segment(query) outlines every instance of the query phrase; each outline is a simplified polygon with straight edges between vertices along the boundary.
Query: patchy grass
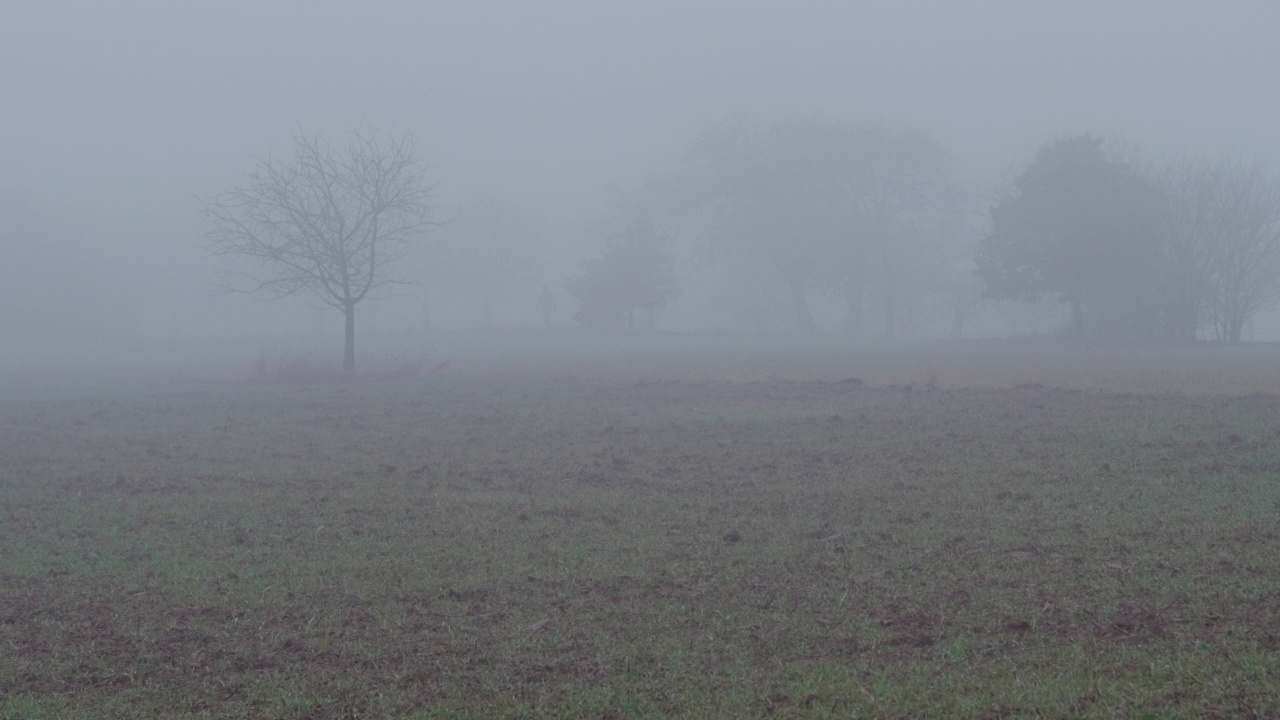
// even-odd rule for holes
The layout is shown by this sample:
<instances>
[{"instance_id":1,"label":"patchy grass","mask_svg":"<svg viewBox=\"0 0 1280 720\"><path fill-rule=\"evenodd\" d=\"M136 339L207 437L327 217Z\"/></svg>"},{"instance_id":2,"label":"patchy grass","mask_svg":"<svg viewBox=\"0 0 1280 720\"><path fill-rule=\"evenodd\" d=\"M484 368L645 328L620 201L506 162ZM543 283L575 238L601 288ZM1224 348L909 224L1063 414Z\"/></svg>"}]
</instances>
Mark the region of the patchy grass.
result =
<instances>
[{"instance_id":1,"label":"patchy grass","mask_svg":"<svg viewBox=\"0 0 1280 720\"><path fill-rule=\"evenodd\" d=\"M947 378L909 383L785 380L771 369L754 383L625 376L423 374L377 382L294 384L183 381L156 385L8 385L0 409L0 718L727 717L1272 717L1280 715L1280 397L1199 387L1152 393L1022 382L1035 371L1022 367L1007 386Z\"/></svg>"}]
</instances>

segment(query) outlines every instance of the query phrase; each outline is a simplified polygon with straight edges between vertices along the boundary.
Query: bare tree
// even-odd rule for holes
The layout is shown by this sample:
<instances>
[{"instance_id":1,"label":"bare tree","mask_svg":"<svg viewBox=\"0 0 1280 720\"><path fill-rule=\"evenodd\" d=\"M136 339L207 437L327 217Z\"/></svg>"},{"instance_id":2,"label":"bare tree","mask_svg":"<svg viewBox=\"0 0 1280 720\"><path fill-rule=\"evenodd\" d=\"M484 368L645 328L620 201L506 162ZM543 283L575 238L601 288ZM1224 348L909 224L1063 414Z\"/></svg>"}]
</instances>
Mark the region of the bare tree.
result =
<instances>
[{"instance_id":1,"label":"bare tree","mask_svg":"<svg viewBox=\"0 0 1280 720\"><path fill-rule=\"evenodd\" d=\"M1222 216L1216 241L1213 284L1208 306L1217 339L1232 344L1240 344L1243 327L1250 317L1271 306L1280 298L1280 186L1258 163L1250 166L1228 167L1219 187L1217 210Z\"/></svg>"},{"instance_id":2,"label":"bare tree","mask_svg":"<svg viewBox=\"0 0 1280 720\"><path fill-rule=\"evenodd\" d=\"M846 328L852 335L861 333L864 300L873 285L878 290L888 336L896 334L906 305L924 292L924 276L914 271L915 261L938 235L937 227L954 203L948 152L924 133L853 122L829 122L804 117L764 124L745 116L710 128L697 137L684 163L692 197L699 198L708 211L707 253L731 274L762 267L786 286L800 331L813 333L818 328L809 302L812 291L826 289L844 297L848 307ZM749 274L734 279L744 286L742 301L758 290L772 289ZM761 306L759 297L747 306Z\"/></svg>"},{"instance_id":3,"label":"bare tree","mask_svg":"<svg viewBox=\"0 0 1280 720\"><path fill-rule=\"evenodd\" d=\"M1217 161L1187 160L1167 172L1164 179L1165 204L1162 253L1157 272L1153 274L1164 334L1174 340L1191 341L1197 339L1206 325L1218 341L1238 345L1244 327L1249 318L1280 300L1280 184L1259 164L1244 164L1230 159Z\"/></svg>"},{"instance_id":4,"label":"bare tree","mask_svg":"<svg viewBox=\"0 0 1280 720\"><path fill-rule=\"evenodd\" d=\"M416 149L413 134L406 133L396 138L356 129L348 132L339 147L322 138L298 133L294 138L294 157L286 162L264 156L247 176L247 185L203 201L210 226L206 249L213 255L226 257L233 262L219 277L221 287L228 292L267 293L280 297L308 292L345 315L344 371L355 370L355 313L358 303L379 290L405 281L394 269L423 229L434 224L429 219L432 208L424 161Z\"/></svg>"},{"instance_id":5,"label":"bare tree","mask_svg":"<svg viewBox=\"0 0 1280 720\"><path fill-rule=\"evenodd\" d=\"M1161 327L1160 334L1170 340L1192 343L1198 338L1201 327L1209 313L1222 237L1226 234L1225 219L1220 203L1227 177L1225 165L1205 162L1184 161L1181 165L1168 169L1162 179L1165 201L1161 253L1157 267L1160 272L1152 273Z\"/></svg>"},{"instance_id":6,"label":"bare tree","mask_svg":"<svg viewBox=\"0 0 1280 720\"><path fill-rule=\"evenodd\" d=\"M745 300L764 286L738 275L746 268L765 268L787 288L798 330L809 334L818 330L810 304L810 292L822 281L824 270L830 266L829 245L836 230L843 226L841 205L826 147L817 149L801 124L767 124L748 117L738 117L705 130L696 137L686 160L690 194L705 206L708 217L706 255L722 266L744 290L740 299ZM758 298L748 304L758 305Z\"/></svg>"},{"instance_id":7,"label":"bare tree","mask_svg":"<svg viewBox=\"0 0 1280 720\"><path fill-rule=\"evenodd\" d=\"M878 285L885 335L895 337L906 306L914 298L934 291L933 285L947 274L931 272L926 261L944 249L936 246L956 214L958 193L951 177L951 159L948 151L928 134L920 131L851 123L836 129L833 144L846 148L840 186L853 209L852 222L838 246L837 264L846 270L835 279L847 303L846 331L855 335L861 332L864 295L870 284Z\"/></svg>"}]
</instances>

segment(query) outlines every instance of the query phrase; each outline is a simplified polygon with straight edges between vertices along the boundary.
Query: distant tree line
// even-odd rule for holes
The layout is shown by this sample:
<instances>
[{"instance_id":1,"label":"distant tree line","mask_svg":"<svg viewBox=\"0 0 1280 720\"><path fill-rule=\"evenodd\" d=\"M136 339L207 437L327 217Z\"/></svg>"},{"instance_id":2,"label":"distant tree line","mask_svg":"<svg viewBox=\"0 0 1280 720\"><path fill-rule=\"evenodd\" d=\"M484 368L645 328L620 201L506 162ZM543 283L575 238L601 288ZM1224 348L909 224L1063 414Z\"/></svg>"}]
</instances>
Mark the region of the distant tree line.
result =
<instances>
[{"instance_id":1,"label":"distant tree line","mask_svg":"<svg viewBox=\"0 0 1280 720\"><path fill-rule=\"evenodd\" d=\"M955 337L981 304L1059 302L1066 308L1063 331L1073 335L1187 342L1206 339L1239 344L1248 320L1280 301L1280 184L1262 165L1235 161L1182 160L1159 170L1111 151L1101 137L1085 134L1058 138L1043 145L974 227L971 194L961 191L949 152L925 132L863 123L796 118L767 123L745 115L712 125L695 136L678 168L638 190L618 191L592 231L597 251L559 285L576 302L575 322L588 331L656 329L664 310L683 293L682 280L693 270L714 281L711 296L721 311L763 331L779 320L803 334L819 331L815 301L851 336L906 333L923 319L946 322ZM310 294L342 312L346 321L345 368L355 369L355 309L364 299L407 279L398 269L409 256L426 265L422 325L430 326L426 299L434 287L448 287L472 299L483 327L492 327L498 307L525 297L532 312L535 287L546 326L556 305L554 293L536 268L552 234L548 221L520 206L494 197L463 203L448 221L435 220L423 161L410 135L391 137L355 129L336 145L320 137L298 135L293 159L261 158L244 186L206 200L208 250L229 260L220 281L228 291Z\"/></svg>"},{"instance_id":2,"label":"distant tree line","mask_svg":"<svg viewBox=\"0 0 1280 720\"><path fill-rule=\"evenodd\" d=\"M601 225L599 232L605 243L602 253L585 261L581 272L565 281L564 287L580 306L575 318L583 328L594 330L624 330L629 332L637 328L637 313L642 316L646 329L656 329L659 312L680 293L676 272L677 260L674 250L674 238L656 228L651 210L620 197L615 209Z\"/></svg>"},{"instance_id":3,"label":"distant tree line","mask_svg":"<svg viewBox=\"0 0 1280 720\"><path fill-rule=\"evenodd\" d=\"M1158 172L1107 154L1102 137L1079 134L1046 143L1016 179L1013 189L990 209L990 229L977 252L977 267L989 298L1034 301L1051 294L1070 306L1070 334L1186 341L1207 338L1238 345L1247 320L1280 300L1280 184L1259 165L1229 161L1184 160Z\"/></svg>"},{"instance_id":4,"label":"distant tree line","mask_svg":"<svg viewBox=\"0 0 1280 720\"><path fill-rule=\"evenodd\" d=\"M578 317L584 327L633 327L633 322L601 321L619 314L614 306L644 309L651 322L656 312L678 296L673 231L655 231L655 223L682 229L697 264L720 276L716 296L722 308L759 329L766 329L778 307L789 307L793 326L808 334L819 329L811 304L819 294L841 299L845 307L844 331L854 335L864 332L868 309L877 309L885 335L896 335L905 317L929 311L936 298L955 291L955 264L944 249L954 241L958 204L950 157L944 148L923 133L864 124L798 119L769 124L740 116L709 128L694 138L681 168L631 200L622 236L615 229L602 256L591 261L565 285L582 307Z\"/></svg>"}]
</instances>

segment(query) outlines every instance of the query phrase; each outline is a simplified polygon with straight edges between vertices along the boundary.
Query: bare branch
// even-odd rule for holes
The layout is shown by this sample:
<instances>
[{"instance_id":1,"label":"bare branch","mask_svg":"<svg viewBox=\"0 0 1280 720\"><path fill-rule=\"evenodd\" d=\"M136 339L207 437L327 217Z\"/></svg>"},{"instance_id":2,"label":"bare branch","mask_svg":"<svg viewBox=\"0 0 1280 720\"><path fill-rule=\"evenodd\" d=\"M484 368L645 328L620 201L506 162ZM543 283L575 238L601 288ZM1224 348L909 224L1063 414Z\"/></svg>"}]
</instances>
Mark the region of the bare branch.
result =
<instances>
[{"instance_id":1,"label":"bare branch","mask_svg":"<svg viewBox=\"0 0 1280 720\"><path fill-rule=\"evenodd\" d=\"M293 159L281 162L268 156L259 158L245 185L203 201L209 229L205 237L207 251L232 265L219 274L219 285L228 292L264 292L280 297L307 292L350 315L358 303L376 289L405 282L392 271L425 229L438 224L432 221L431 184L426 181L427 168L410 133L392 138L353 128L338 147L318 135L295 134Z\"/></svg>"}]
</instances>

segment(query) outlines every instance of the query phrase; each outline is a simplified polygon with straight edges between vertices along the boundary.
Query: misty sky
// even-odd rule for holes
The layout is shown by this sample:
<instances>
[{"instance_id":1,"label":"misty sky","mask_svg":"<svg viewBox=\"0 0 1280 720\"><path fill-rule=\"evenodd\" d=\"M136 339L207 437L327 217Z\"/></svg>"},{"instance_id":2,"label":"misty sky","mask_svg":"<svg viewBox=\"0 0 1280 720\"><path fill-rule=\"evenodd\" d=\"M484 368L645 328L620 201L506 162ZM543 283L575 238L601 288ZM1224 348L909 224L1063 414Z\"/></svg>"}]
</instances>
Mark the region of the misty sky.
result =
<instances>
[{"instance_id":1,"label":"misty sky","mask_svg":"<svg viewBox=\"0 0 1280 720\"><path fill-rule=\"evenodd\" d=\"M11 312L16 318L61 308L152 304L178 328L180 303L208 301L211 265L200 249L204 225L198 200L237 185L258 154L287 153L295 130L331 132L357 123L387 131L413 130L432 164L442 216L476 196L499 196L547 217L567 242L551 252L541 282L555 283L583 260L591 221L603 211L608 187L633 184L674 167L695 132L737 111L772 119L800 114L911 126L931 132L955 153L961 181L990 197L1042 143L1063 133L1090 131L1121 139L1157 158L1189 152L1259 157L1280 169L1280 99L1272 73L1280 64L1280 7L1269 3L1089 2L677 2L607 3L590 1L343 3L289 1L190 3L125 1L4 3L0 15L0 214L30 206L17 223L80 253L71 277L38 278L15 266L7 273L10 296L28 304Z\"/></svg>"},{"instance_id":2,"label":"misty sky","mask_svg":"<svg viewBox=\"0 0 1280 720\"><path fill-rule=\"evenodd\" d=\"M0 187L78 198L80 202L161 207L219 190L250 165L253 155L285 147L294 128L323 129L354 123L418 132L448 196L488 191L544 206L582 209L573 198L594 197L602 184L632 181L677 157L692 130L729 110L852 116L922 127L946 142L978 181L1012 164L1053 134L1084 130L1119 135L1154 153L1208 150L1277 156L1280 101L1271 71L1280 64L1280 10L1268 3L783 2L456 2L362 3L229 1L215 3L111 2L8 3L0 15Z\"/></svg>"}]
</instances>

